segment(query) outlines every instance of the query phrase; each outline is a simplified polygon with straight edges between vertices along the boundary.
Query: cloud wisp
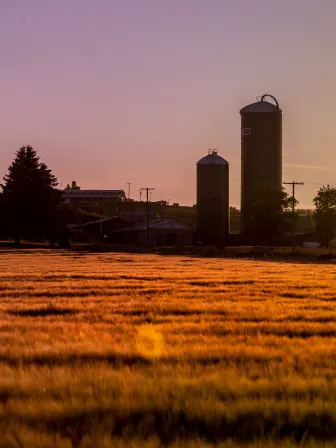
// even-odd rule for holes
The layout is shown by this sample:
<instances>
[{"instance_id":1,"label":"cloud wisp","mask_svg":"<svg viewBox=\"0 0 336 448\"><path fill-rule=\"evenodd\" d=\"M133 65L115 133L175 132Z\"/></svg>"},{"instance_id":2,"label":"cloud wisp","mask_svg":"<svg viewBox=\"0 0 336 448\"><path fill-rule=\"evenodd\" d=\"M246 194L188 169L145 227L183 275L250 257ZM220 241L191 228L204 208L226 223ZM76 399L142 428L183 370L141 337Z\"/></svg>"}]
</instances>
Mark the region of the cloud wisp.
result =
<instances>
[{"instance_id":1,"label":"cloud wisp","mask_svg":"<svg viewBox=\"0 0 336 448\"><path fill-rule=\"evenodd\" d=\"M283 165L286 167L288 167L302 169L309 169L323 171L336 171L336 169L331 167L314 165L311 165L297 164L288 163Z\"/></svg>"}]
</instances>

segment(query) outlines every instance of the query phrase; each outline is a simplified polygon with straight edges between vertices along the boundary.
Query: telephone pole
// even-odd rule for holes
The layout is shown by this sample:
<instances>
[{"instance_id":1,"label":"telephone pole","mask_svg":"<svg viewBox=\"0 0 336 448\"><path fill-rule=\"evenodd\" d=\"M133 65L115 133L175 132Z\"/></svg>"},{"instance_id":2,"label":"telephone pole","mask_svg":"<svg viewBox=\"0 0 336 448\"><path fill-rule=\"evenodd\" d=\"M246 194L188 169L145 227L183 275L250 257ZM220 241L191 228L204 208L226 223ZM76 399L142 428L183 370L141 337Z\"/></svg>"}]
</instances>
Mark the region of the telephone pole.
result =
<instances>
[{"instance_id":1,"label":"telephone pole","mask_svg":"<svg viewBox=\"0 0 336 448\"><path fill-rule=\"evenodd\" d=\"M146 200L147 218L147 236L148 242L150 241L150 237L149 220L149 193L155 190L153 189L155 188L151 188L145 187L147 188L142 188L139 190L147 192L146 193Z\"/></svg>"},{"instance_id":2,"label":"telephone pole","mask_svg":"<svg viewBox=\"0 0 336 448\"><path fill-rule=\"evenodd\" d=\"M130 182L127 183L128 187L128 201L130 199L131 191L131 187L132 183Z\"/></svg>"},{"instance_id":3,"label":"telephone pole","mask_svg":"<svg viewBox=\"0 0 336 448\"><path fill-rule=\"evenodd\" d=\"M142 189L141 189L139 190L138 190L140 198L140 202L141 202L142 196Z\"/></svg>"},{"instance_id":4,"label":"telephone pole","mask_svg":"<svg viewBox=\"0 0 336 448\"><path fill-rule=\"evenodd\" d=\"M295 205L295 187L298 185L304 185L304 183L302 182L293 181L291 182L283 182L284 185L291 185L292 187L292 253L296 252L295 251Z\"/></svg>"}]
</instances>

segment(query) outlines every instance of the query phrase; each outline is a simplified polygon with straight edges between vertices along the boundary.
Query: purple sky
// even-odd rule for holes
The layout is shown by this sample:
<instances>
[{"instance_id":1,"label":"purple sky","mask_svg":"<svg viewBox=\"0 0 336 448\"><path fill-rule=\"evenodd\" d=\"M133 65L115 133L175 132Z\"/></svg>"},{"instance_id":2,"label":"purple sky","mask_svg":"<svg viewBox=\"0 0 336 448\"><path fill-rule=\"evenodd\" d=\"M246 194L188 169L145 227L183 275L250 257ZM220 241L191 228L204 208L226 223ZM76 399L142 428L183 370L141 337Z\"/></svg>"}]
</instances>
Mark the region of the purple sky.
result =
<instances>
[{"instance_id":1,"label":"purple sky","mask_svg":"<svg viewBox=\"0 0 336 448\"><path fill-rule=\"evenodd\" d=\"M153 200L168 199L185 204L195 204L196 176L196 163L210 148L217 147L220 154L230 162L231 178L231 205L240 205L240 122L239 109L267 91L276 96L284 112L284 180L306 181L306 185L297 189L301 206L308 207L320 183L336 183L336 135L335 131L336 77L336 0L0 0L0 177L5 174L16 150L23 144L32 144L63 184L74 179L84 188L127 189L126 182L132 182L132 197L140 187L155 187Z\"/></svg>"}]
</instances>

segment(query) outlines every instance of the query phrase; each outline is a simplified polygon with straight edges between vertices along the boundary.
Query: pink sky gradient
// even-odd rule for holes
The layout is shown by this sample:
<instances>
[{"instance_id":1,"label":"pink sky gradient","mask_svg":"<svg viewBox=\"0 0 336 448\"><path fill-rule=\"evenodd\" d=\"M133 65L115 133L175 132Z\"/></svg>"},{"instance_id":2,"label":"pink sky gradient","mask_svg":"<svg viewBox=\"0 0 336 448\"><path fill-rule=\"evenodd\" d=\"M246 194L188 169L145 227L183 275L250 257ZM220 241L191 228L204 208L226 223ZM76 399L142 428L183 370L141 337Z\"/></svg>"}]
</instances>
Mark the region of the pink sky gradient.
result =
<instances>
[{"instance_id":1,"label":"pink sky gradient","mask_svg":"<svg viewBox=\"0 0 336 448\"><path fill-rule=\"evenodd\" d=\"M32 144L63 184L75 179L84 188L127 189L126 182L132 182L132 196L141 187L155 187L153 200L168 199L185 204L195 204L196 176L196 161L214 147L230 162L231 178L230 204L240 206L240 108L267 92L276 96L284 112L283 127L284 180L306 181L306 185L297 189L300 206L312 207L311 201L320 183L336 183L335 85L336 75L336 0L41 0L0 0L0 177L5 174L16 150L23 144Z\"/></svg>"}]
</instances>

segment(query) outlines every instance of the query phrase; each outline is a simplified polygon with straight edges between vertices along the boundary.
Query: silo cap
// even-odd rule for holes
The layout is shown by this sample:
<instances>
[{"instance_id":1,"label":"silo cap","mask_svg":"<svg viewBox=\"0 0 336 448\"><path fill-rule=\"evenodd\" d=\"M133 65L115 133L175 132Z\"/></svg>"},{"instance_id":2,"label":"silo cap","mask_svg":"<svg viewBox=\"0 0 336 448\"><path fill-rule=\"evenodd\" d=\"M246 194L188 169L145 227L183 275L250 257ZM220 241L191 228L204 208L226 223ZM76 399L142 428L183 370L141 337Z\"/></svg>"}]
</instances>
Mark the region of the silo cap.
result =
<instances>
[{"instance_id":1,"label":"silo cap","mask_svg":"<svg viewBox=\"0 0 336 448\"><path fill-rule=\"evenodd\" d=\"M243 108L240 110L240 114L257 113L268 113L273 112L278 113L282 113L282 110L276 105L267 101L262 100L248 105Z\"/></svg>"},{"instance_id":2,"label":"silo cap","mask_svg":"<svg viewBox=\"0 0 336 448\"><path fill-rule=\"evenodd\" d=\"M213 155L214 154L208 154L208 155L204 157L197 162L197 165L213 164L213 163L217 164L228 165L228 161L227 161L223 158L217 154Z\"/></svg>"}]
</instances>

